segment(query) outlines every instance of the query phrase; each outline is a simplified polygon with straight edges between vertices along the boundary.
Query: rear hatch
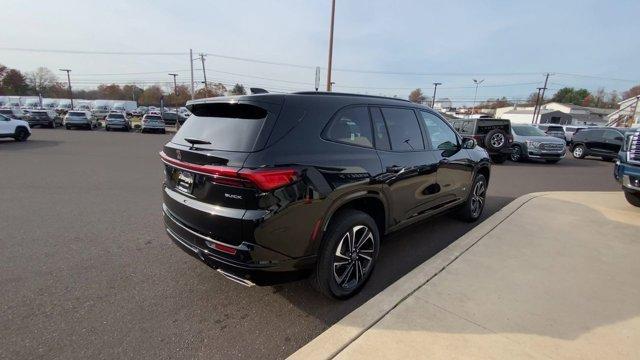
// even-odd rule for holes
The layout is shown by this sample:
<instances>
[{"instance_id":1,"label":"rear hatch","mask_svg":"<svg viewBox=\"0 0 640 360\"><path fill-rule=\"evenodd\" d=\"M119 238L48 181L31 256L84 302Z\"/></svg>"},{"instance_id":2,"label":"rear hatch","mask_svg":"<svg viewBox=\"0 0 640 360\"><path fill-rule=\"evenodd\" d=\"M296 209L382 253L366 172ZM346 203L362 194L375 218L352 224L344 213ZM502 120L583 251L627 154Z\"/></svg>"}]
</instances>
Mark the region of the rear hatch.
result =
<instances>
[{"instance_id":1,"label":"rear hatch","mask_svg":"<svg viewBox=\"0 0 640 360\"><path fill-rule=\"evenodd\" d=\"M165 165L165 176L164 203L171 216L183 225L196 232L231 245L239 245L243 240L243 219L247 211L258 209L258 194L270 190L270 186L287 180L287 173L277 173L277 169L256 171L241 168L249 155L264 148L280 112L282 98L274 98L279 101L223 101L195 103L189 106L193 114L164 148L161 157Z\"/></svg>"}]
</instances>

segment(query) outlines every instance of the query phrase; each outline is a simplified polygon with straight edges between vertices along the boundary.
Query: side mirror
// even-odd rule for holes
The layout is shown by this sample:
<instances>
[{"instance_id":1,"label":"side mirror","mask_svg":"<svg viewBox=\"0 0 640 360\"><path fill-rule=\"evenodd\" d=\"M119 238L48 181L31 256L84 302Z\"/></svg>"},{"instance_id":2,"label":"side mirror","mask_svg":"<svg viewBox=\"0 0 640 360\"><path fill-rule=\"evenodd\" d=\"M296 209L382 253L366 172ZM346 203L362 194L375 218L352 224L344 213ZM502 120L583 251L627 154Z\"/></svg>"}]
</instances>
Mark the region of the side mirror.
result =
<instances>
[{"instance_id":1,"label":"side mirror","mask_svg":"<svg viewBox=\"0 0 640 360\"><path fill-rule=\"evenodd\" d=\"M462 144L462 148L467 149L473 149L477 146L477 142L475 139L471 138L464 138Z\"/></svg>"}]
</instances>

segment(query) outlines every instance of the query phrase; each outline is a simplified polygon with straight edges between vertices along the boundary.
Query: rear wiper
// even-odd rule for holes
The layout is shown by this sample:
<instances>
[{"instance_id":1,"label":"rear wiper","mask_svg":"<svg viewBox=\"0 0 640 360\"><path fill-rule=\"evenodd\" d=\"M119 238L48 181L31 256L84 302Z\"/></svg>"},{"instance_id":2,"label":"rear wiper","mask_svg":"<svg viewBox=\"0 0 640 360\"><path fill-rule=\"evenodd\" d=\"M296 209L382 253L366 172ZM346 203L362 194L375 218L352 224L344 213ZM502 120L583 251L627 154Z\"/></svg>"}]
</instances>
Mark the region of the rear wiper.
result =
<instances>
[{"instance_id":1,"label":"rear wiper","mask_svg":"<svg viewBox=\"0 0 640 360\"><path fill-rule=\"evenodd\" d=\"M204 145L211 144L211 142L204 140L193 138L184 138L184 140L191 144L190 150L196 149L196 146L194 145Z\"/></svg>"}]
</instances>

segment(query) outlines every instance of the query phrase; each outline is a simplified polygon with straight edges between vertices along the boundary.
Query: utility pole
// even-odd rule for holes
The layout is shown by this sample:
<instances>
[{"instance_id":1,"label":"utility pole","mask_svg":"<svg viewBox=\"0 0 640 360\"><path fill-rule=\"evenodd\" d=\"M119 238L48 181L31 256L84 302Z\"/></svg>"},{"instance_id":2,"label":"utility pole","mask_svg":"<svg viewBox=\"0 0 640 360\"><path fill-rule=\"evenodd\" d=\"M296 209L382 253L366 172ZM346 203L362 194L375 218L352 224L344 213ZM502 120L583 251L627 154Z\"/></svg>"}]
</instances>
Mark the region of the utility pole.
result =
<instances>
[{"instance_id":1,"label":"utility pole","mask_svg":"<svg viewBox=\"0 0 640 360\"><path fill-rule=\"evenodd\" d=\"M547 89L547 85L549 77L551 74L546 72L545 76L545 80L544 85L542 88L538 88L539 90L541 89L541 92L539 98L540 102L539 100L540 105L538 107L538 101L536 101L536 106L534 109L534 120L533 118L534 123L538 123L538 121L537 117L539 117L541 109L542 103L543 105L545 90Z\"/></svg>"},{"instance_id":2,"label":"utility pole","mask_svg":"<svg viewBox=\"0 0 640 360\"><path fill-rule=\"evenodd\" d=\"M201 53L200 56L201 61L204 80L204 84L206 92L208 93L208 88L206 76L205 61L205 54Z\"/></svg>"},{"instance_id":3,"label":"utility pole","mask_svg":"<svg viewBox=\"0 0 640 360\"><path fill-rule=\"evenodd\" d=\"M191 84L190 88L191 90L191 99L194 99L194 92L195 94L194 87L194 79L193 60L193 51L194 50L190 49L190 66Z\"/></svg>"},{"instance_id":4,"label":"utility pole","mask_svg":"<svg viewBox=\"0 0 640 360\"><path fill-rule=\"evenodd\" d=\"M335 0L332 0L331 19L330 27L329 42L328 68L327 75L327 91L332 91L332 82L331 78L332 74L332 63L333 41L334 26L335 8Z\"/></svg>"},{"instance_id":5,"label":"utility pole","mask_svg":"<svg viewBox=\"0 0 640 360\"><path fill-rule=\"evenodd\" d=\"M478 86L485 81L484 80L484 79L481 80L473 79L473 82L476 84L474 98L472 110L472 116L474 112L475 114L475 107L477 96Z\"/></svg>"},{"instance_id":6,"label":"utility pole","mask_svg":"<svg viewBox=\"0 0 640 360\"><path fill-rule=\"evenodd\" d=\"M68 82L68 86L69 96L71 103L71 110L75 109L74 108L73 101L73 97L70 79L70 74L71 70L69 69L59 69L59 70L67 73Z\"/></svg>"},{"instance_id":7,"label":"utility pole","mask_svg":"<svg viewBox=\"0 0 640 360\"><path fill-rule=\"evenodd\" d=\"M535 124L536 122L536 115L540 98L540 94L542 89L540 86L537 90L536 103L535 103L533 115L532 120L532 124Z\"/></svg>"},{"instance_id":8,"label":"utility pole","mask_svg":"<svg viewBox=\"0 0 640 360\"><path fill-rule=\"evenodd\" d=\"M442 83L436 82L433 83L434 87L434 91L433 96L431 107L432 108L433 108L435 103L436 97L437 86L442 85Z\"/></svg>"}]
</instances>

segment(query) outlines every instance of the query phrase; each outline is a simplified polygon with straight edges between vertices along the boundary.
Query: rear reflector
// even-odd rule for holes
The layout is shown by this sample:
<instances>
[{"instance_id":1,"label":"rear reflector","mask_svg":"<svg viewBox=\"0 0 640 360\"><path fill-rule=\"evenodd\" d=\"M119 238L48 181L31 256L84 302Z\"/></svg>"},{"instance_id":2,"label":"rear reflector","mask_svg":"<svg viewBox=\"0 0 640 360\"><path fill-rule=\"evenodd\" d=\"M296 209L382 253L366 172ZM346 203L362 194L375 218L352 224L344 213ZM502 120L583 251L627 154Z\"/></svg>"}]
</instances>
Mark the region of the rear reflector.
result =
<instances>
[{"instance_id":1,"label":"rear reflector","mask_svg":"<svg viewBox=\"0 0 640 360\"><path fill-rule=\"evenodd\" d=\"M160 156L165 163L184 169L211 176L213 182L234 186L242 186L253 185L263 191L271 191L294 182L299 178L295 169L285 168L240 169L232 167L194 164L181 161L170 157L161 151ZM249 185L245 181L251 182Z\"/></svg>"},{"instance_id":2,"label":"rear reflector","mask_svg":"<svg viewBox=\"0 0 640 360\"><path fill-rule=\"evenodd\" d=\"M214 249L228 254L235 255L236 253L236 249L232 247L228 246L218 243L212 243L210 246Z\"/></svg>"}]
</instances>

